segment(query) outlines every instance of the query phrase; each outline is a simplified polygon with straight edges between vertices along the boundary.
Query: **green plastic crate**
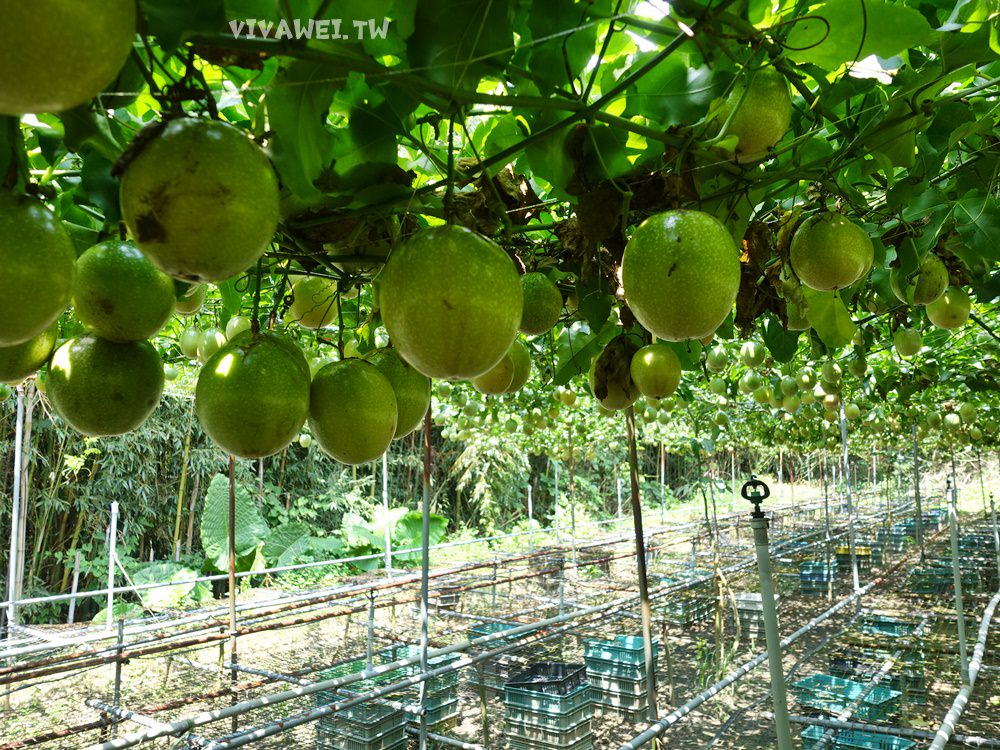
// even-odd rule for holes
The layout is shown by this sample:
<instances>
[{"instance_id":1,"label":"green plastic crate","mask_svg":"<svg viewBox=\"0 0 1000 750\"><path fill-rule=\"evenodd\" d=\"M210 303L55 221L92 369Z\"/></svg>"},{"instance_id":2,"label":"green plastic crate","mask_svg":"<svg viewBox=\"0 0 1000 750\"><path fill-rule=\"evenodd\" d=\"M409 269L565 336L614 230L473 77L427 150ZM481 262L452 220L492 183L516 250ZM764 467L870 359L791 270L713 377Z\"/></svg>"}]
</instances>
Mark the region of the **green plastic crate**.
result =
<instances>
[{"instance_id":1,"label":"green plastic crate","mask_svg":"<svg viewBox=\"0 0 1000 750\"><path fill-rule=\"evenodd\" d=\"M600 675L588 675L588 681L594 690L601 693L613 693L621 695L647 695L648 680L644 677L639 680Z\"/></svg>"},{"instance_id":2,"label":"green plastic crate","mask_svg":"<svg viewBox=\"0 0 1000 750\"><path fill-rule=\"evenodd\" d=\"M576 725L592 716L594 707L593 703L588 701L565 713L552 713L536 711L519 706L509 704L504 708L508 719L517 722L545 728L551 730L562 730Z\"/></svg>"},{"instance_id":3,"label":"green plastic crate","mask_svg":"<svg viewBox=\"0 0 1000 750\"><path fill-rule=\"evenodd\" d=\"M860 630L868 634L898 637L910 635L917 628L917 623L887 616L877 615L866 615L861 618Z\"/></svg>"},{"instance_id":4,"label":"green plastic crate","mask_svg":"<svg viewBox=\"0 0 1000 750\"><path fill-rule=\"evenodd\" d=\"M836 715L844 710L868 688L866 684L823 674L818 674L792 683L792 691L800 705L825 713ZM863 702L855 710L855 717L862 720L888 720L899 714L902 693L876 685L869 693Z\"/></svg>"},{"instance_id":5,"label":"green plastic crate","mask_svg":"<svg viewBox=\"0 0 1000 750\"><path fill-rule=\"evenodd\" d=\"M917 746L915 742L893 735L886 735L855 730L841 730L835 735L835 739L826 747L836 750L846 749L875 750L911 750ZM819 741L828 730L818 726L808 726L801 734L803 741L803 750L811 750L818 745Z\"/></svg>"},{"instance_id":6,"label":"green plastic crate","mask_svg":"<svg viewBox=\"0 0 1000 750\"><path fill-rule=\"evenodd\" d=\"M619 710L639 711L647 709L649 704L645 690L641 694L633 693L623 693L591 687L590 692L591 698L595 706L610 707Z\"/></svg>"},{"instance_id":7,"label":"green plastic crate","mask_svg":"<svg viewBox=\"0 0 1000 750\"><path fill-rule=\"evenodd\" d=\"M538 741L533 741L516 738L509 738L509 745L512 750L593 750L593 743L592 736L587 736L570 745L551 745Z\"/></svg>"},{"instance_id":8,"label":"green plastic crate","mask_svg":"<svg viewBox=\"0 0 1000 750\"><path fill-rule=\"evenodd\" d=\"M640 680L646 676L646 669L645 664L625 664L591 657L585 659L588 680L592 677L611 677L632 680ZM653 669L655 673L657 667L657 660L654 656Z\"/></svg>"},{"instance_id":9,"label":"green plastic crate","mask_svg":"<svg viewBox=\"0 0 1000 750\"><path fill-rule=\"evenodd\" d=\"M552 729L548 727L535 725L529 722L521 722L512 720L508 717L506 725L508 739L528 740L533 743L559 747L570 745L591 736L591 720L589 716L581 721L564 729Z\"/></svg>"},{"instance_id":10,"label":"green plastic crate","mask_svg":"<svg viewBox=\"0 0 1000 750\"><path fill-rule=\"evenodd\" d=\"M645 664L644 640L641 636L619 635L610 641L598 640L584 640L584 659L597 659L625 664ZM653 657L657 658L659 647L658 639L653 639Z\"/></svg>"},{"instance_id":11,"label":"green plastic crate","mask_svg":"<svg viewBox=\"0 0 1000 750\"><path fill-rule=\"evenodd\" d=\"M506 685L504 689L504 701L507 706L514 706L541 713L560 714L567 714L577 709L584 704L590 701L590 689L589 684L585 683L563 695L545 693Z\"/></svg>"}]
</instances>

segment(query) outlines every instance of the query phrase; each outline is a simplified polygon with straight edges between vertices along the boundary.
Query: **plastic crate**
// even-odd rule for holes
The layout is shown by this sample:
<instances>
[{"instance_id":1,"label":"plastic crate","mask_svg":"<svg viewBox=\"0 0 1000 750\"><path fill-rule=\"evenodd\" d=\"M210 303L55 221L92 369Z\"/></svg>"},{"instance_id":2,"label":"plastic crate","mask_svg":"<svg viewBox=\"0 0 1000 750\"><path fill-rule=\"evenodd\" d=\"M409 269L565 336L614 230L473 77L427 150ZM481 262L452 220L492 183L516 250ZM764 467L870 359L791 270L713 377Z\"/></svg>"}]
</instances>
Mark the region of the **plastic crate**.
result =
<instances>
[{"instance_id":1,"label":"plastic crate","mask_svg":"<svg viewBox=\"0 0 1000 750\"><path fill-rule=\"evenodd\" d=\"M564 715L573 711L590 701L590 684L584 683L562 695L546 693L513 686L509 683L504 688L504 701L506 705L529 710L534 712Z\"/></svg>"},{"instance_id":2,"label":"plastic crate","mask_svg":"<svg viewBox=\"0 0 1000 750\"><path fill-rule=\"evenodd\" d=\"M763 613L763 608L762 595L757 592L742 592L734 594L737 611L741 613ZM775 604L776 608L780 607L781 598L775 595Z\"/></svg>"},{"instance_id":3,"label":"plastic crate","mask_svg":"<svg viewBox=\"0 0 1000 750\"><path fill-rule=\"evenodd\" d=\"M331 715L325 716L321 720L327 728L335 733L345 735L360 741L374 741L406 725L407 718L403 711L382 705L367 702L350 708L362 708L381 709L388 711L379 718L366 718L362 721L344 713L350 709L345 709ZM378 712L370 711L370 716L376 716Z\"/></svg>"},{"instance_id":4,"label":"plastic crate","mask_svg":"<svg viewBox=\"0 0 1000 750\"><path fill-rule=\"evenodd\" d=\"M639 709L629 709L594 703L594 714L600 716L614 716L626 723L637 724L649 724L649 714L648 707L644 707Z\"/></svg>"},{"instance_id":5,"label":"plastic crate","mask_svg":"<svg viewBox=\"0 0 1000 750\"><path fill-rule=\"evenodd\" d=\"M639 680L645 678L646 674L645 664L624 664L591 657L585 660L588 678L588 682L593 677L612 677L633 680ZM657 670L657 660L654 656L653 671Z\"/></svg>"},{"instance_id":6,"label":"plastic crate","mask_svg":"<svg viewBox=\"0 0 1000 750\"><path fill-rule=\"evenodd\" d=\"M594 704L588 701L565 713L552 713L535 711L520 706L512 705L505 706L505 710L508 720L544 728L551 731L562 730L572 727L589 718L593 715Z\"/></svg>"},{"instance_id":7,"label":"plastic crate","mask_svg":"<svg viewBox=\"0 0 1000 750\"><path fill-rule=\"evenodd\" d=\"M555 662L539 662L532 665L526 670L516 675L506 683L505 687L526 690L531 692L564 695L577 688L586 681L586 667L581 664L570 664Z\"/></svg>"},{"instance_id":8,"label":"plastic crate","mask_svg":"<svg viewBox=\"0 0 1000 750\"><path fill-rule=\"evenodd\" d=\"M395 750L406 747L407 741L404 728L399 728L377 738L369 739L357 739L328 726L317 725L317 748L324 750Z\"/></svg>"},{"instance_id":9,"label":"plastic crate","mask_svg":"<svg viewBox=\"0 0 1000 750\"><path fill-rule=\"evenodd\" d=\"M648 681L644 678L638 680L599 675L589 675L588 681L595 692L606 693L612 693L625 696L646 696Z\"/></svg>"},{"instance_id":10,"label":"plastic crate","mask_svg":"<svg viewBox=\"0 0 1000 750\"><path fill-rule=\"evenodd\" d=\"M645 687L641 694L631 693L622 693L593 687L589 687L591 699L596 706L604 706L622 710L644 710L649 706Z\"/></svg>"},{"instance_id":11,"label":"plastic crate","mask_svg":"<svg viewBox=\"0 0 1000 750\"><path fill-rule=\"evenodd\" d=\"M522 623L513 623L487 622L471 627L467 632L470 640L513 629L524 624ZM506 640L511 641L526 637L524 632L519 634L507 635L503 636L501 640Z\"/></svg>"},{"instance_id":12,"label":"plastic crate","mask_svg":"<svg viewBox=\"0 0 1000 750\"><path fill-rule=\"evenodd\" d=\"M645 657L644 640L641 636L619 635L610 641L596 640L584 640L584 652L585 660L589 658L617 662L623 664L645 664ZM653 638L653 655L656 660L659 648L659 641Z\"/></svg>"},{"instance_id":13,"label":"plastic crate","mask_svg":"<svg viewBox=\"0 0 1000 750\"><path fill-rule=\"evenodd\" d=\"M518 739L560 747L572 744L584 738L591 736L591 720L589 716L581 721L564 729L552 729L547 727L535 725L529 722L521 722L512 720L508 717L506 725L508 739Z\"/></svg>"},{"instance_id":14,"label":"plastic crate","mask_svg":"<svg viewBox=\"0 0 1000 750\"><path fill-rule=\"evenodd\" d=\"M551 745L538 741L533 741L516 738L509 738L509 745L512 750L593 750L593 744L592 735L580 739L570 745Z\"/></svg>"},{"instance_id":15,"label":"plastic crate","mask_svg":"<svg viewBox=\"0 0 1000 750\"><path fill-rule=\"evenodd\" d=\"M792 683L792 691L800 705L825 713L839 714L869 688L866 684L828 675L818 674ZM876 685L869 693L863 702L856 709L854 714L858 719L869 720L887 720L899 713L902 693Z\"/></svg>"},{"instance_id":16,"label":"plastic crate","mask_svg":"<svg viewBox=\"0 0 1000 750\"><path fill-rule=\"evenodd\" d=\"M427 680L427 690L433 693L440 692L449 688L457 688L460 678L459 670L455 669ZM397 646L392 651L392 659L396 661L418 657L420 653L420 646ZM428 658L427 663L429 669L436 669L458 661L461 657L455 654L446 654ZM403 669L402 674L410 676L421 673L419 662Z\"/></svg>"},{"instance_id":17,"label":"plastic crate","mask_svg":"<svg viewBox=\"0 0 1000 750\"><path fill-rule=\"evenodd\" d=\"M888 735L852 730L841 730L834 735L834 740L827 746L838 750L844 748L870 750L910 750L916 747L915 742L893 735ZM818 726L809 726L801 732L801 736L803 740L803 750L812 750L828 730Z\"/></svg>"},{"instance_id":18,"label":"plastic crate","mask_svg":"<svg viewBox=\"0 0 1000 750\"><path fill-rule=\"evenodd\" d=\"M878 615L867 615L861 618L861 624L860 628L862 632L878 635L883 635L895 637L905 636L910 634L917 628L917 623L911 622L888 616Z\"/></svg>"}]
</instances>

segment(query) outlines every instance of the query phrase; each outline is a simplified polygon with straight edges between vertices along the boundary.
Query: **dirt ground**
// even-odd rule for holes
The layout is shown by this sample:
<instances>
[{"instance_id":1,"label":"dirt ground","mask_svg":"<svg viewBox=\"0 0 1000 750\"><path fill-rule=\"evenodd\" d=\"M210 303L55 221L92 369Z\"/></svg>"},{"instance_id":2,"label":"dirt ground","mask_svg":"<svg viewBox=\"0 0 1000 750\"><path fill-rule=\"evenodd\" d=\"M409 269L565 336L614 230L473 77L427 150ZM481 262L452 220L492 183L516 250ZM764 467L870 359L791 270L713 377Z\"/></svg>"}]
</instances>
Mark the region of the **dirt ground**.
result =
<instances>
[{"instance_id":1,"label":"dirt ground","mask_svg":"<svg viewBox=\"0 0 1000 750\"><path fill-rule=\"evenodd\" d=\"M430 616L430 644L439 647L464 639L469 628L489 617L528 622L613 600L635 591L635 560L627 557L602 565L584 565L586 555L628 555L629 545L621 543L578 555L579 567L572 567L572 553L562 553L568 564L562 573L465 590L449 609L436 609ZM230 671L218 669L230 657L225 642L127 661L121 671L119 705L165 723L240 700L286 690L291 684L246 673L237 675L242 688L232 693ZM653 627L661 643L657 679L659 716L664 716L759 652L764 643L737 636L729 602L715 616L686 627L668 622L662 607L685 595L654 600ZM239 637L238 662L255 669L309 678L335 662L367 653L369 625L365 612L304 622L330 604L295 613L302 622ZM680 721L662 736L661 746L683 750L772 750L776 745L770 711L768 670L765 663ZM929 683L926 704L904 703L896 725L934 731L958 690L959 677L955 635L946 632L949 601L908 594L908 562L864 600L864 609L915 619L937 607L943 615L932 620L918 656ZM17 687L0 718L0 748L14 749L19 739L101 719L101 711L84 705L85 698L114 703L115 666L105 665ZM795 672L790 681L829 672L831 657L841 648L867 645L890 651L898 639L860 635L856 608L851 605L795 642L786 652L784 668ZM484 712L479 692L472 683L473 667L461 671L458 717L432 731L497 750L509 747L501 696L489 697ZM552 636L531 650L529 658L583 664L583 639L641 633L638 611L633 607L574 624L569 631ZM957 730L962 734L1000 737L1000 628L994 628L975 693ZM779 616L782 635L787 635L831 606L826 596L803 596L798 592L797 557L776 557L775 575L782 600ZM393 643L419 643L419 621L413 603L375 608L372 648L376 651ZM196 728L197 737L211 739L314 708L314 697L304 697L256 710L233 723L227 719ZM603 715L592 719L593 747L617 749L646 726ZM34 746L48 750L78 748L140 728L126 721L115 728L96 728ZM250 745L257 748L317 748L317 723L312 722ZM650 566L651 586L689 564L690 541L662 553ZM727 532L722 538L721 566L748 559L751 549L745 528L739 536ZM754 569L726 579L733 592L757 590ZM479 569L448 586L483 584L492 571ZM970 594L965 600L969 612L980 614L989 598ZM699 570L713 565L706 544L695 553ZM528 574L528 566L500 565L500 575ZM772 534L776 540L803 530L790 524ZM843 575L834 590L835 599L850 593ZM398 598L414 597L417 588L412 585L396 590ZM789 694L792 714L811 713ZM157 740L142 747L178 747L177 741ZM970 644L974 642L979 622L970 624ZM378 580L384 573L354 580Z\"/></svg>"}]
</instances>

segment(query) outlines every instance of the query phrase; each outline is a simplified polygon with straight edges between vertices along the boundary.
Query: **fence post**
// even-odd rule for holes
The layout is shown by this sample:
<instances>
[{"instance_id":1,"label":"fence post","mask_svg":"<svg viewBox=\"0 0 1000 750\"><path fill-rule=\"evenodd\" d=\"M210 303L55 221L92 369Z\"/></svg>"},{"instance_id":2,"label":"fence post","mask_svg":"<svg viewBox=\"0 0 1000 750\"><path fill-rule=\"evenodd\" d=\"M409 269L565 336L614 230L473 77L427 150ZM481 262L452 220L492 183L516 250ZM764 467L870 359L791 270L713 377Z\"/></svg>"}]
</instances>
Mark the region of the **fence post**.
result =
<instances>
[{"instance_id":1,"label":"fence post","mask_svg":"<svg viewBox=\"0 0 1000 750\"><path fill-rule=\"evenodd\" d=\"M67 623L73 624L75 616L76 599L75 594L78 592L80 560L80 553L78 550L75 554L71 590L74 597L70 599Z\"/></svg>"},{"instance_id":2,"label":"fence post","mask_svg":"<svg viewBox=\"0 0 1000 750\"><path fill-rule=\"evenodd\" d=\"M383 506L385 518L384 531L384 539L385 557L384 562L387 573L391 578L392 574L391 531L389 527L390 511L389 504L388 481L388 448L382 457L382 492Z\"/></svg>"},{"instance_id":3,"label":"fence post","mask_svg":"<svg viewBox=\"0 0 1000 750\"><path fill-rule=\"evenodd\" d=\"M111 502L111 516L109 528L108 549L107 611L105 630L111 630L114 618L113 611L114 596L113 592L114 586L117 533L119 506L117 501Z\"/></svg>"},{"instance_id":4,"label":"fence post","mask_svg":"<svg viewBox=\"0 0 1000 750\"><path fill-rule=\"evenodd\" d=\"M13 499L11 525L10 553L8 560L8 583L7 590L8 606L7 627L8 639L13 637L13 629L17 624L17 601L19 597L20 583L17 577L19 550L19 535L22 487L23 434L25 415L23 385L18 385L17 389L14 458Z\"/></svg>"}]
</instances>

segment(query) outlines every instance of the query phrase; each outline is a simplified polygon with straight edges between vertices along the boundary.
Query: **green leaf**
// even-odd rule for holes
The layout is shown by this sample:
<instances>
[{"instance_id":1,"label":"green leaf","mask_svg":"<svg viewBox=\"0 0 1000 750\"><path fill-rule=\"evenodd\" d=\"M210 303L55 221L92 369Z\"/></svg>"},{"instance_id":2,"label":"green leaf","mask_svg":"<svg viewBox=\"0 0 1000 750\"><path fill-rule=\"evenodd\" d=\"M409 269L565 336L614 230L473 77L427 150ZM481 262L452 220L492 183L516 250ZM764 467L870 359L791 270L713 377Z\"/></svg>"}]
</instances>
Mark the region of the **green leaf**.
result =
<instances>
[{"instance_id":1,"label":"green leaf","mask_svg":"<svg viewBox=\"0 0 1000 750\"><path fill-rule=\"evenodd\" d=\"M917 45L929 43L933 35L932 29L921 13L900 3L893 3L886 0L830 0L810 10L807 17L794 22L785 44L789 57L798 63L814 63L828 71L835 71L844 63L861 60L871 55L889 58Z\"/></svg>"},{"instance_id":2,"label":"green leaf","mask_svg":"<svg viewBox=\"0 0 1000 750\"><path fill-rule=\"evenodd\" d=\"M1000 205L995 198L980 191L969 191L955 205L955 213L956 229L964 242L965 250L979 257L993 262L1000 261Z\"/></svg>"},{"instance_id":3,"label":"green leaf","mask_svg":"<svg viewBox=\"0 0 1000 750\"><path fill-rule=\"evenodd\" d=\"M387 181L399 171L397 134L404 129L397 114L380 89L373 89L367 85L363 76L354 74L349 77L347 85L335 95L335 106L347 116L347 124L331 131L331 154L334 158L333 173L330 182L331 186L350 191Z\"/></svg>"},{"instance_id":4,"label":"green leaf","mask_svg":"<svg viewBox=\"0 0 1000 750\"><path fill-rule=\"evenodd\" d=\"M857 327L839 295L835 292L818 292L802 286L802 290L807 302L806 315L807 319L825 346L832 350L840 349L850 343L856 331Z\"/></svg>"},{"instance_id":5,"label":"green leaf","mask_svg":"<svg viewBox=\"0 0 1000 750\"><path fill-rule=\"evenodd\" d=\"M104 215L105 222L111 225L116 225L121 217L119 191L120 187L118 179L112 176L113 163L96 151L89 151L82 159L80 189L86 197L89 203L101 209Z\"/></svg>"},{"instance_id":6,"label":"green leaf","mask_svg":"<svg viewBox=\"0 0 1000 750\"><path fill-rule=\"evenodd\" d=\"M696 122L707 114L711 102L716 93L711 70L708 66L694 67L680 56L672 56L664 60L627 90L627 101L624 116L629 117L636 115L650 118L667 127L677 124ZM658 52L650 51L636 56L633 68L641 65Z\"/></svg>"},{"instance_id":7,"label":"green leaf","mask_svg":"<svg viewBox=\"0 0 1000 750\"><path fill-rule=\"evenodd\" d=\"M574 376L588 371L592 361L603 348L618 332L618 326L612 322L608 322L598 334L586 333L569 333L560 340L557 355L557 363L552 382L554 386L567 384Z\"/></svg>"},{"instance_id":8,"label":"green leaf","mask_svg":"<svg viewBox=\"0 0 1000 750\"><path fill-rule=\"evenodd\" d=\"M182 40L193 34L216 34L226 29L225 4L223 0L140 0L140 8L147 21L149 32L156 36L162 49L168 52L174 50Z\"/></svg>"},{"instance_id":9,"label":"green leaf","mask_svg":"<svg viewBox=\"0 0 1000 750\"><path fill-rule=\"evenodd\" d=\"M422 515L420 511L410 511L401 517L396 525L393 536L394 547L402 549L420 548L422 544ZM447 518L438 514L431 513L429 520L429 543L432 547L444 539L447 527ZM393 554L393 559L405 562L416 562L421 560L422 555L419 551L397 555Z\"/></svg>"},{"instance_id":10,"label":"green leaf","mask_svg":"<svg viewBox=\"0 0 1000 750\"><path fill-rule=\"evenodd\" d=\"M770 315L764 320L763 331L763 341L775 360L782 363L790 362L794 357L797 351L800 331L785 331L776 317Z\"/></svg>"},{"instance_id":11,"label":"green leaf","mask_svg":"<svg viewBox=\"0 0 1000 750\"><path fill-rule=\"evenodd\" d=\"M595 53L597 25L585 23L591 2L579 2L575 0L547 0L533 3L528 21L532 41L537 42L531 49L529 68L538 79L554 88L562 87L569 88L573 82L571 78L584 69L591 56ZM567 29L573 32L566 34Z\"/></svg>"},{"instance_id":12,"label":"green leaf","mask_svg":"<svg viewBox=\"0 0 1000 750\"><path fill-rule=\"evenodd\" d=\"M317 198L321 195L314 184L330 161L333 137L326 123L334 93L343 85L344 71L338 66L307 61L295 61L277 75L267 94L267 106L270 125L274 133L271 156L277 170L286 186L296 195L304 199Z\"/></svg>"},{"instance_id":13,"label":"green leaf","mask_svg":"<svg viewBox=\"0 0 1000 750\"><path fill-rule=\"evenodd\" d=\"M667 342L663 341L659 342L671 348L677 356L681 364L682 370L701 372L701 355L704 348L700 342L695 340L683 342Z\"/></svg>"},{"instance_id":14,"label":"green leaf","mask_svg":"<svg viewBox=\"0 0 1000 750\"><path fill-rule=\"evenodd\" d=\"M407 47L410 66L432 81L453 89L475 90L480 80L488 74L499 75L510 57L513 46L512 22L515 4L512 0L493 0L485 4L480 0L422 0L417 6L414 21L414 31L407 41Z\"/></svg>"},{"instance_id":15,"label":"green leaf","mask_svg":"<svg viewBox=\"0 0 1000 750\"><path fill-rule=\"evenodd\" d=\"M194 579L199 576L195 571L177 563L167 561L150 563L140 568L131 578L136 585L158 583L177 582L177 586L167 586L159 588L142 590L138 592L144 607L155 612L179 608L185 598L194 593L196 585Z\"/></svg>"},{"instance_id":16,"label":"green leaf","mask_svg":"<svg viewBox=\"0 0 1000 750\"><path fill-rule=\"evenodd\" d=\"M143 617L146 613L142 606L129 602L123 602L119 601L114 603L113 607L114 619L116 621ZM92 623L103 623L107 621L107 607L100 610L91 620Z\"/></svg>"},{"instance_id":17,"label":"green leaf","mask_svg":"<svg viewBox=\"0 0 1000 750\"><path fill-rule=\"evenodd\" d=\"M301 522L289 522L272 529L264 542L262 553L269 566L282 566L294 564L300 560L310 547L310 541L311 527Z\"/></svg>"},{"instance_id":18,"label":"green leaf","mask_svg":"<svg viewBox=\"0 0 1000 750\"><path fill-rule=\"evenodd\" d=\"M221 571L229 570L228 556L229 552L228 535L229 492L228 477L218 473L212 480L206 496L199 529L200 540L206 557L215 568ZM242 557L254 552L268 536L269 530L249 493L238 483L235 489L235 549L237 556Z\"/></svg>"},{"instance_id":19,"label":"green leaf","mask_svg":"<svg viewBox=\"0 0 1000 750\"><path fill-rule=\"evenodd\" d=\"M381 546L383 540L377 537L371 529L371 525L361 516L356 513L350 512L344 514L341 524L341 532L347 547L370 547Z\"/></svg>"}]
</instances>

